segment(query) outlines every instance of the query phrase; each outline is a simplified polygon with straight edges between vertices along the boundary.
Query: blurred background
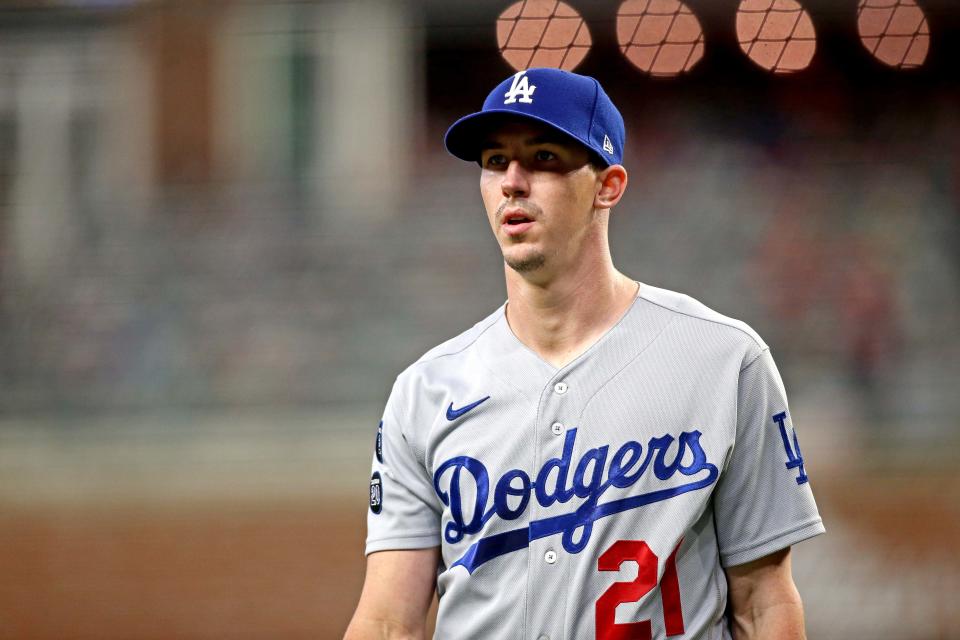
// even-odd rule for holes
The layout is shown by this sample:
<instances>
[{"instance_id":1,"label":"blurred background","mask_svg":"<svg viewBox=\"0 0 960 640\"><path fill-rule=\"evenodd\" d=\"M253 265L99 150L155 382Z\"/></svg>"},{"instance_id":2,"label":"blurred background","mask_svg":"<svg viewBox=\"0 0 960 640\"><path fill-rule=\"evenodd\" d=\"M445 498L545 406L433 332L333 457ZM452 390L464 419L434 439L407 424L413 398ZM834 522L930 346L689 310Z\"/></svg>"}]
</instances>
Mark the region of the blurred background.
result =
<instances>
[{"instance_id":1,"label":"blurred background","mask_svg":"<svg viewBox=\"0 0 960 640\"><path fill-rule=\"evenodd\" d=\"M518 68L555 65L599 78L626 116L630 189L611 221L614 261L643 283L679 290L752 325L770 344L786 383L809 475L829 533L795 548L795 564L811 639L960 639L960 208L960 6L953 0L575 0L478 1L0 0L0 638L340 638L360 592L369 467L377 423L393 378L427 349L481 320L505 298L500 260L478 197L476 167L445 155L441 135L453 118L478 108L489 89Z\"/></svg>"}]
</instances>

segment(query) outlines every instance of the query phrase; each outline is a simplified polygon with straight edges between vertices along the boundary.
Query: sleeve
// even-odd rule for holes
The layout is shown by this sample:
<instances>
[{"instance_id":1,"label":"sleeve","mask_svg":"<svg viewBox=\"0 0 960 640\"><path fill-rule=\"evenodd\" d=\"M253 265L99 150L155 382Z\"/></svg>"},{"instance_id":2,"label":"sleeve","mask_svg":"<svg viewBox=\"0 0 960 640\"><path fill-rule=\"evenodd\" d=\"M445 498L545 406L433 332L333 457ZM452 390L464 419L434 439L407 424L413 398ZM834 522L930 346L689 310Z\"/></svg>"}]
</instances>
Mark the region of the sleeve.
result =
<instances>
[{"instance_id":1,"label":"sleeve","mask_svg":"<svg viewBox=\"0 0 960 640\"><path fill-rule=\"evenodd\" d=\"M825 531L814 500L799 443L787 404L784 387L769 350L764 349L761 354L741 370L737 398L737 420L735 441L713 498L718 543L723 566L739 565L762 557Z\"/></svg>"},{"instance_id":2,"label":"sleeve","mask_svg":"<svg viewBox=\"0 0 960 640\"><path fill-rule=\"evenodd\" d=\"M402 421L409 411L398 383L394 385L378 430L372 465L370 492L370 506L367 516L366 554L386 550L427 548L440 545L440 502L434 491L431 477L421 460L416 456L408 435L410 427Z\"/></svg>"}]
</instances>

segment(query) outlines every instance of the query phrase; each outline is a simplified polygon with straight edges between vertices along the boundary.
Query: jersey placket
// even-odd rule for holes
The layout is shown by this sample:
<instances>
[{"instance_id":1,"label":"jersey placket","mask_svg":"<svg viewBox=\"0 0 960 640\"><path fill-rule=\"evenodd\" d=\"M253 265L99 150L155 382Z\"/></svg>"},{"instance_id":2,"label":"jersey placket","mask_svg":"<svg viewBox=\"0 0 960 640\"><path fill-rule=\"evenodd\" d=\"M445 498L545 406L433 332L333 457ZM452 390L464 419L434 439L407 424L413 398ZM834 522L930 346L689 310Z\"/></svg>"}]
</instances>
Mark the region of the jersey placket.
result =
<instances>
[{"instance_id":1,"label":"jersey placket","mask_svg":"<svg viewBox=\"0 0 960 640\"><path fill-rule=\"evenodd\" d=\"M535 538L535 527L531 526L528 556L527 605L525 631L529 640L560 640L566 637L565 622L568 616L569 599L566 587L571 555L564 549L561 533ZM562 460L568 432L574 427L584 399L571 370L560 370L541 390L534 442L536 457L534 469L543 469L551 459ZM554 496L570 486L574 470L572 462L568 468L561 467L552 471L543 478L536 478L535 483L546 479L545 486L535 488L535 492L546 492ZM557 500L545 508L536 496L531 502L530 523L564 514L576 508L572 501L563 503Z\"/></svg>"}]
</instances>

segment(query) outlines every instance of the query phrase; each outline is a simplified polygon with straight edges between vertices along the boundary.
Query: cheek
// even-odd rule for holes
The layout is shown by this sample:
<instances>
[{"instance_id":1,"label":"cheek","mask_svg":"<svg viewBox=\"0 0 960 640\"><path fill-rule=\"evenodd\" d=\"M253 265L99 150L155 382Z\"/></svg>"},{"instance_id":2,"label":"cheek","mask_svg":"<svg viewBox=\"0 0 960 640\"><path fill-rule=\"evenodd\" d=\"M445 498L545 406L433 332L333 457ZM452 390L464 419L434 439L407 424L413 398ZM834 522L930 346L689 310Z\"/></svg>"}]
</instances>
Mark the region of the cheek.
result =
<instances>
[{"instance_id":1,"label":"cheek","mask_svg":"<svg viewBox=\"0 0 960 640\"><path fill-rule=\"evenodd\" d=\"M493 184L491 180L481 180L480 190L483 203L485 207L488 219L492 223L497 209L500 204L502 196L498 185Z\"/></svg>"},{"instance_id":2,"label":"cheek","mask_svg":"<svg viewBox=\"0 0 960 640\"><path fill-rule=\"evenodd\" d=\"M579 185L563 184L561 189L556 190L553 195L553 201L569 214L564 217L573 220L580 218L581 214L585 214L592 209L593 201L592 193L583 185Z\"/></svg>"},{"instance_id":3,"label":"cheek","mask_svg":"<svg viewBox=\"0 0 960 640\"><path fill-rule=\"evenodd\" d=\"M582 212L584 216L591 218L594 205L595 193L595 183L593 179L583 176L582 180L575 185L571 185L569 191L566 195L567 201L571 203L576 203L577 212Z\"/></svg>"}]
</instances>

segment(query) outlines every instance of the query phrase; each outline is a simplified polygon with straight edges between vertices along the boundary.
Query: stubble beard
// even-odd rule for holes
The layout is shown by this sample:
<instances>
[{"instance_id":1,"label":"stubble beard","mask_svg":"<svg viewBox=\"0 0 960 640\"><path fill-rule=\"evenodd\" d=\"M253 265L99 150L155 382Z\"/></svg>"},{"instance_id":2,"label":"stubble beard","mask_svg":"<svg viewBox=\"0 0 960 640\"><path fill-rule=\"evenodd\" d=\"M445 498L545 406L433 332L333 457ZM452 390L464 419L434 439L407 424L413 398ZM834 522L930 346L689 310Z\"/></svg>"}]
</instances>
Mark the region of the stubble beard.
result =
<instances>
[{"instance_id":1,"label":"stubble beard","mask_svg":"<svg viewBox=\"0 0 960 640\"><path fill-rule=\"evenodd\" d=\"M505 262L510 268L519 273L529 273L537 270L543 267L546 261L546 257L543 253L537 252L522 258L513 258L505 257Z\"/></svg>"}]
</instances>

